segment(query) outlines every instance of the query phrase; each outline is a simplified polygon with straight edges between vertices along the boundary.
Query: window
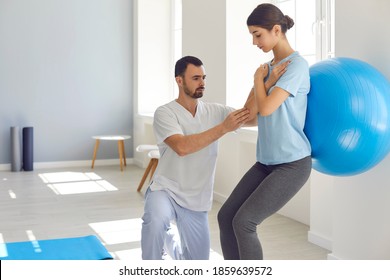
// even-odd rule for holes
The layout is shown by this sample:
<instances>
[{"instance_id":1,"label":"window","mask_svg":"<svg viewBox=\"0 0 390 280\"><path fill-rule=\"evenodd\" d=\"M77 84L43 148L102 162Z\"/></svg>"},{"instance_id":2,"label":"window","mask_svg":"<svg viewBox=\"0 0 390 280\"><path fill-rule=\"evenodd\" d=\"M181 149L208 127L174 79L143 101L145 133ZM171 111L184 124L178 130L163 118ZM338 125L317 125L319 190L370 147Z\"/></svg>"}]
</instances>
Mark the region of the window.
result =
<instances>
[{"instance_id":1,"label":"window","mask_svg":"<svg viewBox=\"0 0 390 280\"><path fill-rule=\"evenodd\" d=\"M143 115L152 115L157 107L168 102L177 97L178 91L173 75L174 64L182 55L182 0L137 0L135 4L135 65L134 70L135 80L134 91L136 95L136 113ZM245 24L247 18L250 13L261 1L257 0L234 0L226 2L226 101L227 105L238 108L243 106L253 83L253 74L258 66L272 58L272 53L264 54L252 45L252 39ZM311 65L316 62L334 56L334 0L273 0L272 3L279 6L284 13L292 17L295 23L294 27L287 32L290 43ZM158 29L156 29L156 22L158 22ZM207 29L200 31L207 33Z\"/></svg>"},{"instance_id":2,"label":"window","mask_svg":"<svg viewBox=\"0 0 390 280\"><path fill-rule=\"evenodd\" d=\"M271 2L276 5L281 9L283 13L289 15L294 21L294 27L287 32L287 36L291 46L301 54L308 62L311 65L318 61L334 56L334 0L275 0ZM253 82L253 75L256 69L260 64L270 60L272 57L272 53L263 53L252 45L252 39L249 34L245 25L246 18L259 2L251 0L250 1L240 2L240 6L232 2L231 13L228 9L227 18L227 68L227 105L238 108L244 104ZM243 61L246 61L243 67Z\"/></svg>"},{"instance_id":3,"label":"window","mask_svg":"<svg viewBox=\"0 0 390 280\"><path fill-rule=\"evenodd\" d=\"M171 101L177 93L177 88L174 82L174 63L181 54L181 0L139 0L134 2L134 16L135 20L134 25L135 52L134 79L135 83L134 87L136 108L136 112L141 115L152 115L157 107Z\"/></svg>"},{"instance_id":4,"label":"window","mask_svg":"<svg viewBox=\"0 0 390 280\"><path fill-rule=\"evenodd\" d=\"M173 18L172 16L173 24L172 22L173 30L173 60L172 64L174 65L176 61L180 59L182 56L182 0L172 0L173 2ZM175 83L175 79L171 79L174 84L173 89L174 87L174 94L173 98L177 98L178 96L178 88Z\"/></svg>"},{"instance_id":5,"label":"window","mask_svg":"<svg viewBox=\"0 0 390 280\"><path fill-rule=\"evenodd\" d=\"M335 0L321 0L319 4L321 8L320 14L322 19L316 22L321 24L321 37L319 45L321 45L323 48L321 52L321 59L331 58L335 56L335 4Z\"/></svg>"},{"instance_id":6,"label":"window","mask_svg":"<svg viewBox=\"0 0 390 280\"><path fill-rule=\"evenodd\" d=\"M287 32L287 36L291 45L294 49L299 51L302 56L308 61L309 65L311 65L318 61L334 56L334 14L333 10L334 4L334 0L276 0L275 3L283 12L293 18L295 23L293 28Z\"/></svg>"}]
</instances>

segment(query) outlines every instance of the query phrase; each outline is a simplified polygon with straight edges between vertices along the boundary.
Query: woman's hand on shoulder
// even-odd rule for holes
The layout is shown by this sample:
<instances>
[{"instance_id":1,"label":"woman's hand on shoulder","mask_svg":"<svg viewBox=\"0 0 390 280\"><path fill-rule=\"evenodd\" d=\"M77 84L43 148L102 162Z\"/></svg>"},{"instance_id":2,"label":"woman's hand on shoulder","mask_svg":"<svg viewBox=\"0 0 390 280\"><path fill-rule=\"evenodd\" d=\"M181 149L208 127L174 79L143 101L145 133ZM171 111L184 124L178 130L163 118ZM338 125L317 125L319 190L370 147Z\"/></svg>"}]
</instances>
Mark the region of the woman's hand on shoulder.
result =
<instances>
[{"instance_id":1,"label":"woman's hand on shoulder","mask_svg":"<svg viewBox=\"0 0 390 280\"><path fill-rule=\"evenodd\" d=\"M254 79L255 81L260 80L264 81L264 78L267 77L268 73L268 64L261 64L257 69L254 75Z\"/></svg>"},{"instance_id":2,"label":"woman's hand on shoulder","mask_svg":"<svg viewBox=\"0 0 390 280\"><path fill-rule=\"evenodd\" d=\"M268 90L273 86L274 86L279 79L287 70L288 65L292 62L288 60L288 61L281 63L273 68L268 79L266 83L266 89Z\"/></svg>"}]
</instances>

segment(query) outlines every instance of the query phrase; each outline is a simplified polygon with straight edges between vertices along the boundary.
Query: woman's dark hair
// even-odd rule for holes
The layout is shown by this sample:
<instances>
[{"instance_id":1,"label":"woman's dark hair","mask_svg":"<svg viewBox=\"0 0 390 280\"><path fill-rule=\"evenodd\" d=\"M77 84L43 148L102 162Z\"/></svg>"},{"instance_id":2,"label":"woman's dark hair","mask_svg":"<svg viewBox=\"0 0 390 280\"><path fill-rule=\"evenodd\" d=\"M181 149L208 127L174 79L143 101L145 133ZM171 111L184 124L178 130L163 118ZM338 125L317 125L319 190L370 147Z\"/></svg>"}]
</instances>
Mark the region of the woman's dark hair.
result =
<instances>
[{"instance_id":1,"label":"woman's dark hair","mask_svg":"<svg viewBox=\"0 0 390 280\"><path fill-rule=\"evenodd\" d=\"M294 26L294 21L288 16L283 14L281 10L277 7L271 4L265 4L261 4L257 6L249 16L247 20L247 26L258 26L267 29L269 32L273 27L275 25L280 25L283 33L286 33L288 29Z\"/></svg>"},{"instance_id":2,"label":"woman's dark hair","mask_svg":"<svg viewBox=\"0 0 390 280\"><path fill-rule=\"evenodd\" d=\"M175 65L175 77L179 76L183 76L187 68L188 64L192 64L199 67L200 66L204 65L203 64L201 60L193 56L185 56L178 60Z\"/></svg>"}]
</instances>

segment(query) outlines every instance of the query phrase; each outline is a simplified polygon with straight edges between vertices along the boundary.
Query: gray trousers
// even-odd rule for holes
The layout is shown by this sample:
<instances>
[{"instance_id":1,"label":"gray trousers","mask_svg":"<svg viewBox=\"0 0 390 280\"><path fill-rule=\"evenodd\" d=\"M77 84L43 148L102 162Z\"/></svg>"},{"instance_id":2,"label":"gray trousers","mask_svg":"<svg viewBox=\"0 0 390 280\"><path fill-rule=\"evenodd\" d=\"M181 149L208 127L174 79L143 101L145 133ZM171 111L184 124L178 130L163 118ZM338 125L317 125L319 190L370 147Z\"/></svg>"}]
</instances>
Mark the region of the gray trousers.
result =
<instances>
[{"instance_id":1,"label":"gray trousers","mask_svg":"<svg viewBox=\"0 0 390 280\"><path fill-rule=\"evenodd\" d=\"M310 156L297 161L276 165L264 165L258 162L253 165L243 177L221 208L218 214L218 220L220 231L220 238L223 255L225 259L233 260L236 259L248 260L255 259L263 259L263 254L261 245L257 235L256 228L261 222L279 210L298 192L308 179L311 173L312 161Z\"/></svg>"}]
</instances>

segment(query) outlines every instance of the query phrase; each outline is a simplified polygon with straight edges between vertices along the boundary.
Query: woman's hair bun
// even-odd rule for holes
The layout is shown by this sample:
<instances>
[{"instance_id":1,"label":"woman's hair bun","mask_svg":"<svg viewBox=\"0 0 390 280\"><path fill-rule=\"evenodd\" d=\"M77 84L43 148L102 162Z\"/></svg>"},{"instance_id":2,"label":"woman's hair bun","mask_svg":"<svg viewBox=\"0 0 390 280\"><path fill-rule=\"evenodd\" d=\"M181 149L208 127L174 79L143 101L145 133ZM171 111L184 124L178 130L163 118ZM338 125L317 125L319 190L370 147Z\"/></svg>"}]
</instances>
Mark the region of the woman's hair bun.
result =
<instances>
[{"instance_id":1,"label":"woman's hair bun","mask_svg":"<svg viewBox=\"0 0 390 280\"><path fill-rule=\"evenodd\" d=\"M293 27L294 25L294 20L290 17L287 15L284 16L284 17L286 21L286 25L287 29L289 29Z\"/></svg>"}]
</instances>

